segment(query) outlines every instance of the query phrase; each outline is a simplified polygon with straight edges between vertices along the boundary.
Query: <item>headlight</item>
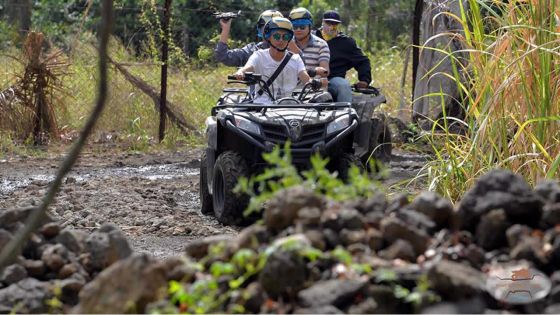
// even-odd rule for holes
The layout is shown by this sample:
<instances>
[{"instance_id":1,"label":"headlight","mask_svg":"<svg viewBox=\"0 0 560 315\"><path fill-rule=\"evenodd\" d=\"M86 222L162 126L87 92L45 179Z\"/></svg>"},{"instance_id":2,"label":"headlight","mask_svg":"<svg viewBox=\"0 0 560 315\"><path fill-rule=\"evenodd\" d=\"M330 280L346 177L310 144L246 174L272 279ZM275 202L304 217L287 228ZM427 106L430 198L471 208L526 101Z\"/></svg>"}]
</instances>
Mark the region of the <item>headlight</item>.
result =
<instances>
[{"instance_id":1,"label":"headlight","mask_svg":"<svg viewBox=\"0 0 560 315\"><path fill-rule=\"evenodd\" d=\"M259 125L245 118L239 116L235 116L234 119L235 125L239 128L245 131L255 134L260 134L260 129Z\"/></svg>"},{"instance_id":2,"label":"headlight","mask_svg":"<svg viewBox=\"0 0 560 315\"><path fill-rule=\"evenodd\" d=\"M349 115L345 115L343 116L338 118L332 122L328 124L327 129L327 136L333 133L341 130L348 127L350 124L350 117Z\"/></svg>"}]
</instances>

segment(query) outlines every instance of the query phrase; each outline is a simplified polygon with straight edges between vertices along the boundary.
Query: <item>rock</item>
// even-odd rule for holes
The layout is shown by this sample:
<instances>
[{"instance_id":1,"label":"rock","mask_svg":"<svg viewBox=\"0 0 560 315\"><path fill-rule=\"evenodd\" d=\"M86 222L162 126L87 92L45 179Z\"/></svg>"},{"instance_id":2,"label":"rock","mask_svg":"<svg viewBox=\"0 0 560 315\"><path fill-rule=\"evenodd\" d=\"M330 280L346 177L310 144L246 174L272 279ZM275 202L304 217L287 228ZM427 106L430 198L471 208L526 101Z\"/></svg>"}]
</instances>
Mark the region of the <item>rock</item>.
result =
<instances>
[{"instance_id":1,"label":"rock","mask_svg":"<svg viewBox=\"0 0 560 315\"><path fill-rule=\"evenodd\" d=\"M453 213L453 206L450 201L440 196L434 192L421 192L412 202L408 207L422 213L428 217L435 222L438 229L440 229L449 226L451 217Z\"/></svg>"},{"instance_id":2,"label":"rock","mask_svg":"<svg viewBox=\"0 0 560 315\"><path fill-rule=\"evenodd\" d=\"M177 256L168 258L163 262L163 269L166 270L166 279L169 281L173 280L178 281L182 281L189 282L194 279L197 271L187 258L183 256L179 257Z\"/></svg>"},{"instance_id":3,"label":"rock","mask_svg":"<svg viewBox=\"0 0 560 315\"><path fill-rule=\"evenodd\" d=\"M348 246L352 244L362 243L366 243L366 232L362 230L354 230L342 229L340 232L340 237L343 244L343 245Z\"/></svg>"},{"instance_id":4,"label":"rock","mask_svg":"<svg viewBox=\"0 0 560 315\"><path fill-rule=\"evenodd\" d=\"M396 211L405 207L410 203L408 193L403 192L398 194L391 201L388 206L386 210L386 213L390 213Z\"/></svg>"},{"instance_id":5,"label":"rock","mask_svg":"<svg viewBox=\"0 0 560 315\"><path fill-rule=\"evenodd\" d=\"M416 257L412 245L408 242L404 240L398 239L391 245L386 249L379 252L379 256L383 258L391 260L396 259L402 259L411 262L416 262Z\"/></svg>"},{"instance_id":6,"label":"rock","mask_svg":"<svg viewBox=\"0 0 560 315\"><path fill-rule=\"evenodd\" d=\"M296 186L278 192L269 202L267 207L264 212L263 219L266 227L271 231L276 233L293 224L297 216L300 209L306 207L313 207L322 208L323 203L323 199L311 190L300 186Z\"/></svg>"},{"instance_id":7,"label":"rock","mask_svg":"<svg viewBox=\"0 0 560 315\"><path fill-rule=\"evenodd\" d=\"M20 281L21 280L25 279L28 275L26 269L22 266L18 264L13 264L8 266L4 269L0 275L0 282L4 283L7 286Z\"/></svg>"},{"instance_id":8,"label":"rock","mask_svg":"<svg viewBox=\"0 0 560 315\"><path fill-rule=\"evenodd\" d=\"M507 217L510 222L524 224L531 226L536 226L541 218L542 212L542 203L539 197L530 187L522 177L506 170L501 170L493 170L482 176L476 183L473 188L466 193L460 203L458 209L458 216L461 228L473 232L482 216L488 212L495 209L504 209Z\"/></svg>"},{"instance_id":9,"label":"rock","mask_svg":"<svg viewBox=\"0 0 560 315\"><path fill-rule=\"evenodd\" d=\"M23 260L22 265L26 270L29 276L37 278L40 278L45 272L45 267L46 269L44 262L41 260Z\"/></svg>"},{"instance_id":10,"label":"rock","mask_svg":"<svg viewBox=\"0 0 560 315\"><path fill-rule=\"evenodd\" d=\"M40 233L48 239L52 238L58 235L61 229L59 224L55 222L51 222L46 224L41 227L40 232Z\"/></svg>"},{"instance_id":11,"label":"rock","mask_svg":"<svg viewBox=\"0 0 560 315\"><path fill-rule=\"evenodd\" d=\"M509 247L512 248L516 246L523 237L531 235L532 229L524 225L516 224L507 229L506 232L507 242Z\"/></svg>"},{"instance_id":12,"label":"rock","mask_svg":"<svg viewBox=\"0 0 560 315\"><path fill-rule=\"evenodd\" d=\"M511 249L510 254L511 259L516 260L525 260L533 262L541 269L547 262L546 256L542 248L541 242L538 238L532 237L524 237L515 247Z\"/></svg>"},{"instance_id":13,"label":"rock","mask_svg":"<svg viewBox=\"0 0 560 315\"><path fill-rule=\"evenodd\" d=\"M342 308L353 302L357 294L359 294L366 287L366 282L357 280L345 279L346 280L335 279L333 280L320 281L314 284L310 287L299 292L298 297L302 305L307 306L322 306L331 305Z\"/></svg>"},{"instance_id":14,"label":"rock","mask_svg":"<svg viewBox=\"0 0 560 315\"><path fill-rule=\"evenodd\" d=\"M243 294L245 299L244 304L245 309L249 312L255 314L260 312L261 305L265 302L263 291L258 282L253 282L248 285Z\"/></svg>"},{"instance_id":15,"label":"rock","mask_svg":"<svg viewBox=\"0 0 560 315\"><path fill-rule=\"evenodd\" d=\"M311 246L320 250L325 250L326 248L326 242L323 235L320 230L314 229L306 230L304 234L311 243Z\"/></svg>"},{"instance_id":16,"label":"rock","mask_svg":"<svg viewBox=\"0 0 560 315\"><path fill-rule=\"evenodd\" d=\"M418 212L414 210L405 209L401 209L394 212L395 213L395 217L400 219L407 224L428 232L429 233L433 232L436 226L436 224L429 217L422 213Z\"/></svg>"},{"instance_id":17,"label":"rock","mask_svg":"<svg viewBox=\"0 0 560 315\"><path fill-rule=\"evenodd\" d=\"M387 217L381 221L381 232L386 243L391 244L399 239L407 240L413 246L415 253L415 257L425 252L429 244L430 238L425 232L414 227L408 225L398 218L392 217Z\"/></svg>"},{"instance_id":18,"label":"rock","mask_svg":"<svg viewBox=\"0 0 560 315\"><path fill-rule=\"evenodd\" d=\"M19 313L47 313L50 309L45 302L48 299L52 298L51 287L49 283L40 281L33 278L26 278L5 288L0 290L0 313L9 313L15 310Z\"/></svg>"},{"instance_id":19,"label":"rock","mask_svg":"<svg viewBox=\"0 0 560 315\"><path fill-rule=\"evenodd\" d=\"M469 261L472 267L476 269L481 269L485 261L485 253L483 249L479 247L474 244L469 244L464 250L464 258L468 261Z\"/></svg>"},{"instance_id":20,"label":"rock","mask_svg":"<svg viewBox=\"0 0 560 315\"><path fill-rule=\"evenodd\" d=\"M69 277L75 273L78 272L79 268L76 263L70 263L65 265L59 270L58 274L58 278L61 279L65 279Z\"/></svg>"},{"instance_id":21,"label":"rock","mask_svg":"<svg viewBox=\"0 0 560 315\"><path fill-rule=\"evenodd\" d=\"M25 221L34 208L30 207L25 208L5 210L0 213L0 228L11 230L13 224Z\"/></svg>"},{"instance_id":22,"label":"rock","mask_svg":"<svg viewBox=\"0 0 560 315\"><path fill-rule=\"evenodd\" d=\"M326 242L327 249L331 249L335 248L340 245L341 245L341 239L339 234L333 230L331 229L324 229L323 231L323 235Z\"/></svg>"},{"instance_id":23,"label":"rock","mask_svg":"<svg viewBox=\"0 0 560 315\"><path fill-rule=\"evenodd\" d=\"M348 310L348 314L371 314L375 312L378 307L378 303L372 298L370 297L355 305L351 305L349 309Z\"/></svg>"},{"instance_id":24,"label":"rock","mask_svg":"<svg viewBox=\"0 0 560 315\"><path fill-rule=\"evenodd\" d=\"M511 223L507 221L505 211L501 209L493 210L487 213L481 218L476 229L475 238L477 244L487 251L501 248L507 246L506 230L511 226Z\"/></svg>"},{"instance_id":25,"label":"rock","mask_svg":"<svg viewBox=\"0 0 560 315\"><path fill-rule=\"evenodd\" d=\"M383 246L383 236L382 234L379 230L371 228L366 231L366 235L368 239L368 244L372 250L376 251L382 248Z\"/></svg>"},{"instance_id":26,"label":"rock","mask_svg":"<svg viewBox=\"0 0 560 315\"><path fill-rule=\"evenodd\" d=\"M363 230L363 218L359 211L354 209L344 208L339 212L339 229L356 230Z\"/></svg>"},{"instance_id":27,"label":"rock","mask_svg":"<svg viewBox=\"0 0 560 315\"><path fill-rule=\"evenodd\" d=\"M454 301L458 301L467 298L481 296L485 289L486 278L484 274L473 268L460 263L453 262L445 260L438 261L428 270L428 280L436 292L447 299Z\"/></svg>"},{"instance_id":28,"label":"rock","mask_svg":"<svg viewBox=\"0 0 560 315\"><path fill-rule=\"evenodd\" d=\"M246 228L241 231L236 238L235 243L235 249L248 248L256 249L261 245L259 244L268 243L270 239L270 235L267 230L265 226L258 224L254 224Z\"/></svg>"},{"instance_id":29,"label":"rock","mask_svg":"<svg viewBox=\"0 0 560 315\"><path fill-rule=\"evenodd\" d=\"M259 276L259 281L260 285L270 298L277 299L282 296L293 296L301 289L302 289L307 277L307 273L305 261L303 259L296 251L287 251L277 249L269 256L265 265Z\"/></svg>"},{"instance_id":30,"label":"rock","mask_svg":"<svg viewBox=\"0 0 560 315\"><path fill-rule=\"evenodd\" d=\"M395 296L393 288L385 285L370 284L366 287L365 294L366 297L370 297L374 299L374 301L380 301L377 308L375 313L381 314L396 313L410 313L411 311L407 310L403 310L399 308L404 303Z\"/></svg>"},{"instance_id":31,"label":"rock","mask_svg":"<svg viewBox=\"0 0 560 315\"><path fill-rule=\"evenodd\" d=\"M367 199L361 199L356 202L350 203L348 206L357 210L361 213L365 215L369 213L383 213L387 209L388 203L387 199L385 194L380 192L376 192L373 196Z\"/></svg>"},{"instance_id":32,"label":"rock","mask_svg":"<svg viewBox=\"0 0 560 315\"><path fill-rule=\"evenodd\" d=\"M88 236L86 233L78 230L73 230L68 228L64 228L58 235L55 240L55 242L59 243L65 246L69 250L77 254L81 253L85 246L85 241Z\"/></svg>"},{"instance_id":33,"label":"rock","mask_svg":"<svg viewBox=\"0 0 560 315\"><path fill-rule=\"evenodd\" d=\"M424 308L421 313L424 314L481 314L485 313L485 309L486 307L484 301L480 298L472 298L474 299L469 299L457 301L452 303L448 302L441 302L431 306Z\"/></svg>"},{"instance_id":34,"label":"rock","mask_svg":"<svg viewBox=\"0 0 560 315\"><path fill-rule=\"evenodd\" d=\"M87 237L85 243L85 251L90 254L90 263L89 267L93 270L101 270L109 266L118 260L123 259L131 255L132 251L126 239L120 230L110 225L104 225L97 231L96 231Z\"/></svg>"},{"instance_id":35,"label":"rock","mask_svg":"<svg viewBox=\"0 0 560 315\"><path fill-rule=\"evenodd\" d=\"M195 240L189 243L185 247L185 251L186 255L196 259L202 258L208 254L208 250L211 245L215 245L222 242L227 244L234 240L234 236L230 235L213 235L215 236L206 237L201 239Z\"/></svg>"},{"instance_id":36,"label":"rock","mask_svg":"<svg viewBox=\"0 0 560 315\"><path fill-rule=\"evenodd\" d=\"M316 227L320 224L321 218L321 211L319 208L315 207L304 207L299 210L297 216L297 222L306 227Z\"/></svg>"},{"instance_id":37,"label":"rock","mask_svg":"<svg viewBox=\"0 0 560 315\"><path fill-rule=\"evenodd\" d=\"M323 306L317 306L306 308L296 308L294 312L294 314L345 314L341 310L334 306L330 305L327 305Z\"/></svg>"},{"instance_id":38,"label":"rock","mask_svg":"<svg viewBox=\"0 0 560 315\"><path fill-rule=\"evenodd\" d=\"M85 277L78 273L76 273L71 276L59 282L60 289L61 287L62 294L60 298L62 302L69 305L74 306L79 302L79 293L84 286L86 285L86 281Z\"/></svg>"},{"instance_id":39,"label":"rock","mask_svg":"<svg viewBox=\"0 0 560 315\"><path fill-rule=\"evenodd\" d=\"M559 224L560 224L560 202L558 203L553 203L555 204L550 203L546 204L543 208L543 214L542 223L543 221L545 227L553 227Z\"/></svg>"},{"instance_id":40,"label":"rock","mask_svg":"<svg viewBox=\"0 0 560 315\"><path fill-rule=\"evenodd\" d=\"M544 203L560 203L560 182L553 180L547 180L538 183L535 187L534 191L542 199Z\"/></svg>"},{"instance_id":41,"label":"rock","mask_svg":"<svg viewBox=\"0 0 560 315\"><path fill-rule=\"evenodd\" d=\"M79 304L71 310L71 313L125 313L129 312L142 313L145 311L145 306L150 302L155 301L159 294L160 290L165 290L167 285L165 272L162 268L158 268L155 260L146 254L134 254L126 258L117 262L101 272L95 279L82 288L79 295Z\"/></svg>"},{"instance_id":42,"label":"rock","mask_svg":"<svg viewBox=\"0 0 560 315\"><path fill-rule=\"evenodd\" d=\"M0 229L0 250L2 250L13 238L12 234L9 232L3 229Z\"/></svg>"},{"instance_id":43,"label":"rock","mask_svg":"<svg viewBox=\"0 0 560 315\"><path fill-rule=\"evenodd\" d=\"M46 267L53 271L57 272L61 268L70 261L68 250L64 246L60 244L53 245L47 245L45 250L43 251L41 259L44 263Z\"/></svg>"}]
</instances>

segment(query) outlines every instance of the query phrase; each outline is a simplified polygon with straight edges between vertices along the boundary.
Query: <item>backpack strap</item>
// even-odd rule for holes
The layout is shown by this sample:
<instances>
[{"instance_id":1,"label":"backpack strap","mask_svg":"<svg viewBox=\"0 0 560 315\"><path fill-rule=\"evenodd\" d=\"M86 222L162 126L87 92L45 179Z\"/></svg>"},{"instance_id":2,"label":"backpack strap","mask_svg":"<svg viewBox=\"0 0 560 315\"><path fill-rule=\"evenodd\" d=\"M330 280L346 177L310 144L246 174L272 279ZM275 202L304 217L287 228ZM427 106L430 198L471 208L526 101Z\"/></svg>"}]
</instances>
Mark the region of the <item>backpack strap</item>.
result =
<instances>
[{"instance_id":1,"label":"backpack strap","mask_svg":"<svg viewBox=\"0 0 560 315\"><path fill-rule=\"evenodd\" d=\"M293 54L292 52L288 51L286 55L281 63L276 70L272 75L265 83L265 84L262 89L260 89L257 93L260 97L264 92L264 90L271 86L271 85L278 76L280 73L284 68L291 58Z\"/></svg>"}]
</instances>

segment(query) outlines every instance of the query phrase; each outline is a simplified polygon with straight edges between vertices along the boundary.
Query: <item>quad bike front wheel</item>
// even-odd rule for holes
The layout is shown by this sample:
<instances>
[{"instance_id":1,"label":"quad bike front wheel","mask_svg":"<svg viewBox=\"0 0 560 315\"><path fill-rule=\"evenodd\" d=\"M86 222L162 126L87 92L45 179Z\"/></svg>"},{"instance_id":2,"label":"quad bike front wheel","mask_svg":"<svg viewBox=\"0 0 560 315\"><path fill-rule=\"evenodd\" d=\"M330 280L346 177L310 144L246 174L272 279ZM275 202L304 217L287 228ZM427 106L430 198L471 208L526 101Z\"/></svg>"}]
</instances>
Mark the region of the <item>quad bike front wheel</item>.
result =
<instances>
[{"instance_id":1,"label":"quad bike front wheel","mask_svg":"<svg viewBox=\"0 0 560 315\"><path fill-rule=\"evenodd\" d=\"M375 115L371 120L370 139L368 149L368 153L363 157L362 161L364 165L368 165L372 160L383 162L388 162L391 160L392 148L392 139L390 130L386 119L384 115Z\"/></svg>"},{"instance_id":2,"label":"quad bike front wheel","mask_svg":"<svg viewBox=\"0 0 560 315\"><path fill-rule=\"evenodd\" d=\"M243 210L247 207L249 200L248 196L234 193L234 189L238 181L241 177L245 177L249 175L249 169L245 160L240 154L232 151L225 151L217 159L214 166L214 173L212 187L212 196L214 213L218 221L223 224L227 225L240 224L243 220Z\"/></svg>"},{"instance_id":3,"label":"quad bike front wheel","mask_svg":"<svg viewBox=\"0 0 560 315\"><path fill-rule=\"evenodd\" d=\"M358 168L361 173L365 170L362 161L358 157L353 154L344 153L334 161L336 170L339 174L339 178L345 182L348 182L349 178L349 173L352 166L354 166Z\"/></svg>"},{"instance_id":4,"label":"quad bike front wheel","mask_svg":"<svg viewBox=\"0 0 560 315\"><path fill-rule=\"evenodd\" d=\"M201 207L201 214L208 214L212 213L213 209L213 204L212 196L209 191L208 185L207 161L206 152L203 152L201 158L199 182L199 187Z\"/></svg>"}]
</instances>

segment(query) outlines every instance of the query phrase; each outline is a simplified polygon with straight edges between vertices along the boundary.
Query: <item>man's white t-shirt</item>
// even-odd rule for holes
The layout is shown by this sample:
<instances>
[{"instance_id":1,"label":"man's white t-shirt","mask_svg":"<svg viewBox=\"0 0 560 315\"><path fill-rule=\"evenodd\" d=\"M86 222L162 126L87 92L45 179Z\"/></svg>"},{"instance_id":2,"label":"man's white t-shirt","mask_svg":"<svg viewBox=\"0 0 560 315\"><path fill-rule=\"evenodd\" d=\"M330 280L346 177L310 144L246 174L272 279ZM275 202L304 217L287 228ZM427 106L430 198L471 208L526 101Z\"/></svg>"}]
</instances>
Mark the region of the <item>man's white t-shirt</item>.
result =
<instances>
[{"instance_id":1,"label":"man's white t-shirt","mask_svg":"<svg viewBox=\"0 0 560 315\"><path fill-rule=\"evenodd\" d=\"M271 86L270 89L276 100L285 97L292 97L292 91L296 88L298 81L298 74L306 69L300 55L294 54L274 81ZM252 66L254 70L254 73L262 75L262 79L266 82L273 74L281 63L283 59L279 61L275 61L270 54L269 49L256 50L250 57L246 65ZM256 103L269 103L272 101L266 92L260 96L256 93L254 101ZM258 86L254 90L259 91Z\"/></svg>"}]
</instances>

